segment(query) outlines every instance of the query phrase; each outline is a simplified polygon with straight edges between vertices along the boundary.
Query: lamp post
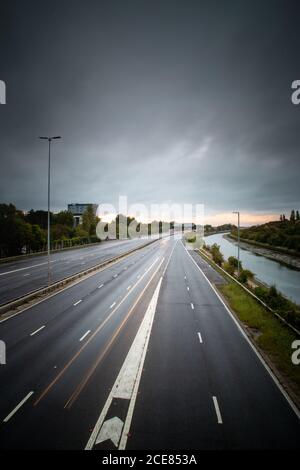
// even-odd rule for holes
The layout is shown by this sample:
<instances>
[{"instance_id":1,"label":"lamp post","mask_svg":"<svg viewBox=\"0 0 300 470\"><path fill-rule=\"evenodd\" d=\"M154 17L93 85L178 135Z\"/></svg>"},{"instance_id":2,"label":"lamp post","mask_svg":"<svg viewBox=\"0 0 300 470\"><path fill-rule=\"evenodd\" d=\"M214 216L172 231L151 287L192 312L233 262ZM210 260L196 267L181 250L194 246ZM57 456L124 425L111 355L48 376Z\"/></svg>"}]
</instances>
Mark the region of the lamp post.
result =
<instances>
[{"instance_id":1,"label":"lamp post","mask_svg":"<svg viewBox=\"0 0 300 470\"><path fill-rule=\"evenodd\" d=\"M240 273L240 212L238 211L234 211L233 213L238 215L238 277Z\"/></svg>"},{"instance_id":2,"label":"lamp post","mask_svg":"<svg viewBox=\"0 0 300 470\"><path fill-rule=\"evenodd\" d=\"M50 258L50 172L51 166L50 168L51 158L51 144L52 140L58 139L62 138L59 136L55 136L53 137L39 137L39 139L46 140L48 141L48 205L47 226L47 246L48 268L48 285L49 287L51 283L51 279Z\"/></svg>"}]
</instances>

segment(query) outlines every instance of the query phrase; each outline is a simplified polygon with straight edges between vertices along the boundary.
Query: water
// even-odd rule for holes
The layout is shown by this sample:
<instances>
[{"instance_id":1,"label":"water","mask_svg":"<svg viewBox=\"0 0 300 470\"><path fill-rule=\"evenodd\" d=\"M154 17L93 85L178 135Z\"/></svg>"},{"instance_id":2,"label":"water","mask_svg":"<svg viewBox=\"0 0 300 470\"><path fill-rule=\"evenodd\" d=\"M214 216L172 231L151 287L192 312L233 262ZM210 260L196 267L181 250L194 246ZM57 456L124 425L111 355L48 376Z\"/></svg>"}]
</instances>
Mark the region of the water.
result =
<instances>
[{"instance_id":1,"label":"water","mask_svg":"<svg viewBox=\"0 0 300 470\"><path fill-rule=\"evenodd\" d=\"M300 304L300 272L283 265L278 262L256 254L251 251L240 248L240 259L244 268L251 270L259 280L269 285L275 285L280 292L298 304ZM218 234L205 237L206 244L211 245L214 243L220 244L220 249L226 260L229 256L233 256L237 257L237 245L226 240L223 236L225 234Z\"/></svg>"}]
</instances>

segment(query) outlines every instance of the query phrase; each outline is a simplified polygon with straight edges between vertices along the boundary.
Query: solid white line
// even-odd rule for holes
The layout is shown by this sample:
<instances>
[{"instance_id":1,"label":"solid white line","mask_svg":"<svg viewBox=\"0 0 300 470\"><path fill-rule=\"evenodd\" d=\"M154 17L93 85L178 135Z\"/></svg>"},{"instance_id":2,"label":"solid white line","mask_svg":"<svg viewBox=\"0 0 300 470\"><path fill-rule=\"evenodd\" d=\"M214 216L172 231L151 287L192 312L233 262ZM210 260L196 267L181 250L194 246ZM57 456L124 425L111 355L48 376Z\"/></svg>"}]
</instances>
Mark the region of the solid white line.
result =
<instances>
[{"instance_id":1,"label":"solid white line","mask_svg":"<svg viewBox=\"0 0 300 470\"><path fill-rule=\"evenodd\" d=\"M44 324L43 326L31 333L30 336L33 336L46 327L45 326Z\"/></svg>"},{"instance_id":2,"label":"solid white line","mask_svg":"<svg viewBox=\"0 0 300 470\"><path fill-rule=\"evenodd\" d=\"M177 244L178 240L177 240L174 245L170 255L168 259L168 260L163 272L162 276L163 278L165 274L170 262L172 256L175 248Z\"/></svg>"},{"instance_id":3,"label":"solid white line","mask_svg":"<svg viewBox=\"0 0 300 470\"><path fill-rule=\"evenodd\" d=\"M76 306L83 301L81 300L79 300L72 305Z\"/></svg>"},{"instance_id":4,"label":"solid white line","mask_svg":"<svg viewBox=\"0 0 300 470\"><path fill-rule=\"evenodd\" d=\"M114 307L116 304L116 302L112 302L114 303L110 305L110 309Z\"/></svg>"},{"instance_id":5,"label":"solid white line","mask_svg":"<svg viewBox=\"0 0 300 470\"><path fill-rule=\"evenodd\" d=\"M192 309L194 310L194 304L192 303L190 304Z\"/></svg>"},{"instance_id":6,"label":"solid white line","mask_svg":"<svg viewBox=\"0 0 300 470\"><path fill-rule=\"evenodd\" d=\"M200 343L203 343L202 337L200 332L198 332L198 335Z\"/></svg>"},{"instance_id":7,"label":"solid white line","mask_svg":"<svg viewBox=\"0 0 300 470\"><path fill-rule=\"evenodd\" d=\"M17 272L29 269L33 269L32 268L41 266L47 264L47 262L43 262L38 264L26 267L20 268L13 270L2 273L0 273L0 277L1 276ZM52 263L58 260L54 260L50 262Z\"/></svg>"},{"instance_id":8,"label":"solid white line","mask_svg":"<svg viewBox=\"0 0 300 470\"><path fill-rule=\"evenodd\" d=\"M79 340L80 342L83 341L83 340L91 331L92 330L88 330Z\"/></svg>"},{"instance_id":9,"label":"solid white line","mask_svg":"<svg viewBox=\"0 0 300 470\"><path fill-rule=\"evenodd\" d=\"M3 421L4 422L8 422L10 419L21 407L32 395L35 392L31 391L25 397L6 417Z\"/></svg>"},{"instance_id":10,"label":"solid white line","mask_svg":"<svg viewBox=\"0 0 300 470\"><path fill-rule=\"evenodd\" d=\"M109 407L114 399L118 398L130 400L129 406L124 426L123 427L121 439L118 435L115 445L121 450L125 449L129 430L133 414L136 399L148 345L157 304L162 278L160 278L141 324L121 368L98 419L91 435L85 449L88 450L92 449L95 443L102 441L101 434L103 427L114 424L107 420L105 421Z\"/></svg>"},{"instance_id":11,"label":"solid white line","mask_svg":"<svg viewBox=\"0 0 300 470\"><path fill-rule=\"evenodd\" d=\"M99 287L98 285L98 289L102 288L104 285L105 284L101 284Z\"/></svg>"},{"instance_id":12,"label":"solid white line","mask_svg":"<svg viewBox=\"0 0 300 470\"><path fill-rule=\"evenodd\" d=\"M192 257L181 241L183 247L188 255L190 259L206 280L216 295L219 300L225 308L226 311L230 316L242 335L258 358L277 386L280 391L283 395L298 418L300 419L300 412L296 405L292 400L285 390L281 385L277 378L249 338L239 322L233 314L225 303L220 295L216 289L209 280L205 274Z\"/></svg>"},{"instance_id":13,"label":"solid white line","mask_svg":"<svg viewBox=\"0 0 300 470\"><path fill-rule=\"evenodd\" d=\"M218 422L218 424L223 424L222 418L221 416L220 409L218 403L217 398L218 397L214 396L212 397L216 413Z\"/></svg>"}]
</instances>

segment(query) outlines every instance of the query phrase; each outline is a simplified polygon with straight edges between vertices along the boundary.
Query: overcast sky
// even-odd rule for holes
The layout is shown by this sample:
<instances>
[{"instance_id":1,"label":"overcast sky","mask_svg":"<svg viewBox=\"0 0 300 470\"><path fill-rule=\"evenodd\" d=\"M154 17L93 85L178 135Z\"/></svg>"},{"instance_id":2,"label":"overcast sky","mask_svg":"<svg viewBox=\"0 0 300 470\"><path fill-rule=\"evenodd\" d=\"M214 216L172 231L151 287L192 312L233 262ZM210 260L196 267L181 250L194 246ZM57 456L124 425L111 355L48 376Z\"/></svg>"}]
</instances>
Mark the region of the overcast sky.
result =
<instances>
[{"instance_id":1,"label":"overcast sky","mask_svg":"<svg viewBox=\"0 0 300 470\"><path fill-rule=\"evenodd\" d=\"M291 82L300 78L300 26L298 2L280 1L123 0L1 1L0 31L0 79L5 80L7 88L7 105L0 105L0 202L12 202L22 209L47 208L47 143L36 139L40 135L62 135L62 140L52 143L52 208L64 210L69 202L115 203L119 195L127 195L130 203L203 203L210 220L218 222L231 219L226 214L238 209L244 213L244 220L254 222L300 206L299 164L300 148L300 107L291 103Z\"/></svg>"}]
</instances>

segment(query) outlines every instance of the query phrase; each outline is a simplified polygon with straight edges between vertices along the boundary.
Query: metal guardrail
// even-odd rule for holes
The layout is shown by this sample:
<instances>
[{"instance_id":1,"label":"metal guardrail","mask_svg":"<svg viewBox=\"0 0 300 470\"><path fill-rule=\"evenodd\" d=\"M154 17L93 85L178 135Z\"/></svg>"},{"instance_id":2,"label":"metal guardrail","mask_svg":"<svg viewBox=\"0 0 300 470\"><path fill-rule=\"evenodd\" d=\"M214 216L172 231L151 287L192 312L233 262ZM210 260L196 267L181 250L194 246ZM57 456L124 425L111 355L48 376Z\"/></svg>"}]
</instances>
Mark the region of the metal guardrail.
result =
<instances>
[{"instance_id":1,"label":"metal guardrail","mask_svg":"<svg viewBox=\"0 0 300 470\"><path fill-rule=\"evenodd\" d=\"M66 277L54 283L49 286L40 288L33 291L25 295L11 301L0 306L0 318L4 314L15 309L20 306L25 305L36 298L49 294L63 287L68 284L70 284L74 281L90 274L131 254L159 240L160 239L154 239L142 245L120 254L116 256L103 261L89 268Z\"/></svg>"},{"instance_id":2,"label":"metal guardrail","mask_svg":"<svg viewBox=\"0 0 300 470\"><path fill-rule=\"evenodd\" d=\"M291 329L299 336L300 336L300 331L288 322L280 315L270 307L258 297L249 289L241 283L234 277L231 275L221 267L215 263L212 259L207 256L207 255L202 248L198 251L215 266L219 269L227 276L241 287L249 294L254 298L269 311L273 314L282 322Z\"/></svg>"}]
</instances>

